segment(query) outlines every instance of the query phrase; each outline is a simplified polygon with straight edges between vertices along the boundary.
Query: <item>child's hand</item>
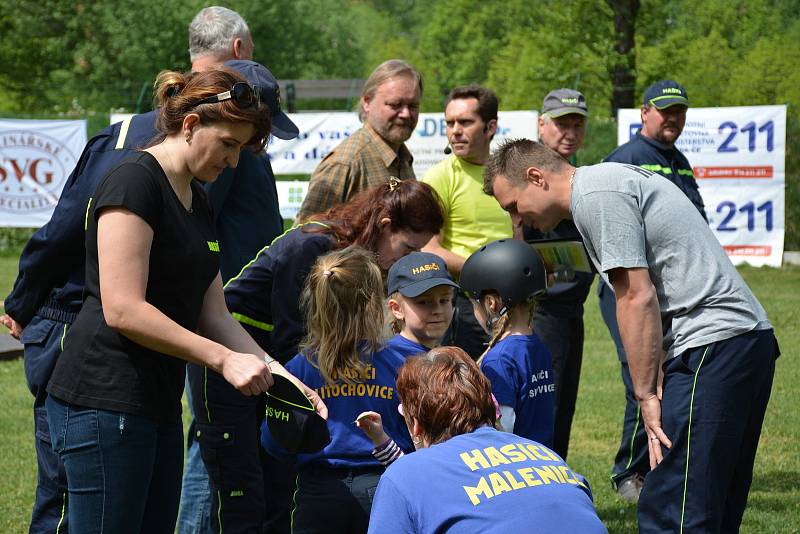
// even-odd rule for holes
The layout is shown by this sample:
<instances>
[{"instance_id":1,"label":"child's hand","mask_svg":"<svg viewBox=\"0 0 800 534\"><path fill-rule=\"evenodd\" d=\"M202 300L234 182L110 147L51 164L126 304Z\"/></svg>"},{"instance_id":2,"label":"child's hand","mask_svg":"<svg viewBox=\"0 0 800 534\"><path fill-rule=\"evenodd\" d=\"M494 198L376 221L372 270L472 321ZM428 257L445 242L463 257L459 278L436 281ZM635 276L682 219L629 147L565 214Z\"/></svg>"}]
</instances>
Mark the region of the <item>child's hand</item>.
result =
<instances>
[{"instance_id":1,"label":"child's hand","mask_svg":"<svg viewBox=\"0 0 800 534\"><path fill-rule=\"evenodd\" d=\"M384 443L389 440L389 436L385 432L383 428L381 415L373 410L360 413L356 419L355 423L372 441L376 447Z\"/></svg>"}]
</instances>

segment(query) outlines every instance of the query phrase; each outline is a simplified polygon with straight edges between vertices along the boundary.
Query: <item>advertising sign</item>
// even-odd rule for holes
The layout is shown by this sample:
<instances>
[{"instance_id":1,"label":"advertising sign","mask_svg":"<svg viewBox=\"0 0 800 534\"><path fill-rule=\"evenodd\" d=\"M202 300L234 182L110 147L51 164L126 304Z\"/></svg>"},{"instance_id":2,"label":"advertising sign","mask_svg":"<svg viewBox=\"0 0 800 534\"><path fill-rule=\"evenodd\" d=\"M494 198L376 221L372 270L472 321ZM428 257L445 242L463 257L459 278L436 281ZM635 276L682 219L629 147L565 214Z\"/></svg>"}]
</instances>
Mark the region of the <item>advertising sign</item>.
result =
<instances>
[{"instance_id":1,"label":"advertising sign","mask_svg":"<svg viewBox=\"0 0 800 534\"><path fill-rule=\"evenodd\" d=\"M0 227L40 227L48 221L69 175L75 166L87 141L85 120L32 120L0 119Z\"/></svg>"},{"instance_id":2,"label":"advertising sign","mask_svg":"<svg viewBox=\"0 0 800 534\"><path fill-rule=\"evenodd\" d=\"M786 105L713 108L688 108L685 129L675 145L686 155L694 170L711 228L735 264L746 263L756 266L780 266L783 254L785 222L785 159ZM641 126L639 109L621 109L618 115L618 145L627 142Z\"/></svg>"}]
</instances>

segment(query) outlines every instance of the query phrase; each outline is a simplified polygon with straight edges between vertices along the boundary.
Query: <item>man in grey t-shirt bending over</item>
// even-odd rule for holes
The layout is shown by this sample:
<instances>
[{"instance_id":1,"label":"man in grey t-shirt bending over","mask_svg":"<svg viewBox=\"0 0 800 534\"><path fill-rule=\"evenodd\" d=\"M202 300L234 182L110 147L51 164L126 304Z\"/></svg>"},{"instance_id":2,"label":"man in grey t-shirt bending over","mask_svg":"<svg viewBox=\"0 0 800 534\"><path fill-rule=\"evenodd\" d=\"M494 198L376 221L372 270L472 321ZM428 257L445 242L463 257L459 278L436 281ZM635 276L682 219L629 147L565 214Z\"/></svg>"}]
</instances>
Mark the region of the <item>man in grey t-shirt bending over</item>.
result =
<instances>
[{"instance_id":1,"label":"man in grey t-shirt bending over","mask_svg":"<svg viewBox=\"0 0 800 534\"><path fill-rule=\"evenodd\" d=\"M620 331L648 439L651 468L640 497L638 515L640 532L688 531L737 532L746 503L759 436L770 393L778 347L764 309L741 278L699 212L674 184L657 174L632 165L609 163L575 169L549 148L530 140L511 140L491 155L484 174L484 187L511 215L515 225L520 221L546 232L565 219L572 219L583 238L592 262L615 293Z\"/></svg>"}]
</instances>

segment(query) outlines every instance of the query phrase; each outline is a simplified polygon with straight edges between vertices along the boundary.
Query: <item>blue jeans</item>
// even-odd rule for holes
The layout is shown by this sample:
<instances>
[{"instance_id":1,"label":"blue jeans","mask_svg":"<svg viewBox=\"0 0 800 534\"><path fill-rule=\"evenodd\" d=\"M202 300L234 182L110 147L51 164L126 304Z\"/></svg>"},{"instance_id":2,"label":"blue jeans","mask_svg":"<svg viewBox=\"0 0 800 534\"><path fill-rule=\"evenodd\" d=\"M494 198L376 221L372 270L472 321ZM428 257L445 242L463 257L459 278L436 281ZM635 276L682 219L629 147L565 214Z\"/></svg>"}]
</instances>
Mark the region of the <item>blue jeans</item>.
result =
<instances>
[{"instance_id":1,"label":"blue jeans","mask_svg":"<svg viewBox=\"0 0 800 534\"><path fill-rule=\"evenodd\" d=\"M24 345L24 368L28 386L35 399L33 408L35 445L36 449L38 473L35 499L31 516L29 534L63 534L68 532L67 497L67 482L63 464L57 454L53 452L46 412L44 404L47 397L46 387L56 361L61 352L61 342L68 325L65 323L35 315L23 331L21 340Z\"/></svg>"},{"instance_id":2,"label":"blue jeans","mask_svg":"<svg viewBox=\"0 0 800 534\"><path fill-rule=\"evenodd\" d=\"M195 438L195 424L191 393L187 380L185 391L192 420L187 437L186 461L183 478L177 529L177 534L211 534L211 495L208 475L202 460L199 443Z\"/></svg>"},{"instance_id":3,"label":"blue jeans","mask_svg":"<svg viewBox=\"0 0 800 534\"><path fill-rule=\"evenodd\" d=\"M183 433L180 419L167 423L159 423L146 417L73 405L49 396L45 402L53 447L63 460L67 476L70 531L85 534L161 533L170 534L174 531L180 494L183 453Z\"/></svg>"}]
</instances>

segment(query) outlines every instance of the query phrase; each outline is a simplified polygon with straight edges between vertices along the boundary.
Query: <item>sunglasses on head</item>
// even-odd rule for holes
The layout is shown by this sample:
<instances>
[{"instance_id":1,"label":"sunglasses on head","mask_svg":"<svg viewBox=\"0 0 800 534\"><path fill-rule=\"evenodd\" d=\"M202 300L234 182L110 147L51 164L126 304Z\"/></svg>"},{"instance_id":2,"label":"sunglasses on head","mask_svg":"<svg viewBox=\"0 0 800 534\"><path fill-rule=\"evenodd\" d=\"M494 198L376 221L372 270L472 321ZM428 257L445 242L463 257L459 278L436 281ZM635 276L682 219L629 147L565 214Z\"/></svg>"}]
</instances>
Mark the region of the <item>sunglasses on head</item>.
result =
<instances>
[{"instance_id":1,"label":"sunglasses on head","mask_svg":"<svg viewBox=\"0 0 800 534\"><path fill-rule=\"evenodd\" d=\"M260 102L258 91L252 86L244 82L236 82L230 90L208 97L200 101L197 105L208 103L213 103L222 102L228 100L232 100L235 105L243 109L258 106Z\"/></svg>"}]
</instances>

